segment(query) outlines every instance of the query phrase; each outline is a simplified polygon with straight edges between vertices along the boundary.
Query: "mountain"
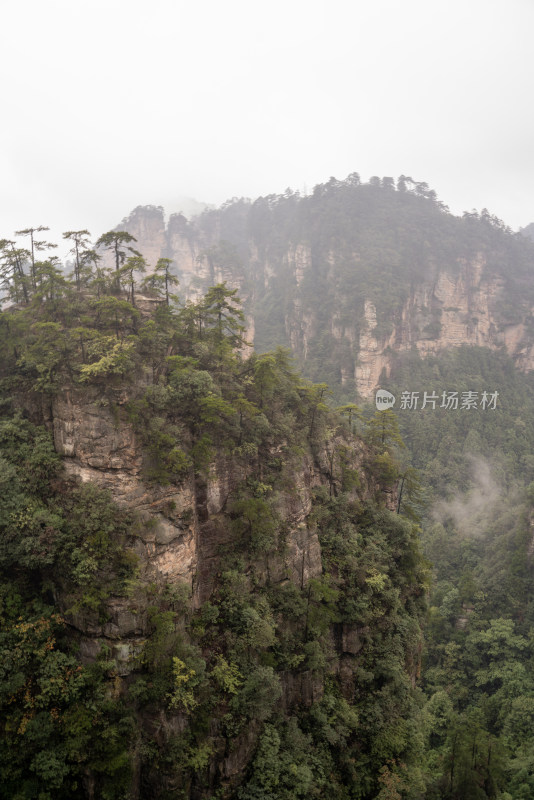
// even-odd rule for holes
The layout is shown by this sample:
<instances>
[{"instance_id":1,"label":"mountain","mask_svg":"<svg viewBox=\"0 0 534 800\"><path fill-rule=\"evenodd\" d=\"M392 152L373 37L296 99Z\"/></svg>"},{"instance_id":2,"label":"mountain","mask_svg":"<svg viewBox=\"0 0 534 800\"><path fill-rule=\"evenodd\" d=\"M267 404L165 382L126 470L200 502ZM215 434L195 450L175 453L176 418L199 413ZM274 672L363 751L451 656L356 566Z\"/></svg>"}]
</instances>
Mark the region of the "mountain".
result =
<instances>
[{"instance_id":1,"label":"mountain","mask_svg":"<svg viewBox=\"0 0 534 800\"><path fill-rule=\"evenodd\" d=\"M237 798L318 796L330 789L340 798L375 796L388 781L419 787L422 741L413 735L421 718L416 683L420 668L428 570L420 554L416 524L397 510L399 432L392 414L374 419L356 436L350 407L344 417L327 406L328 388L302 380L284 349L244 357L242 315L235 293L217 285L196 305L177 311L160 300L104 293L96 271L83 291L50 268L35 266L37 290L28 280L28 300L0 312L0 725L0 772L4 796L24 798Z\"/></svg>"},{"instance_id":2,"label":"mountain","mask_svg":"<svg viewBox=\"0 0 534 800\"><path fill-rule=\"evenodd\" d=\"M378 384L397 397L395 408L407 452L397 487L400 506L405 485L418 497L423 549L432 564L433 579L422 664L423 714L416 731L425 741L422 764L423 788L402 787L399 771L387 779L398 795L437 800L472 797L520 800L534 793L532 674L534 615L534 388L532 372L534 281L534 249L527 235L515 234L485 210L452 217L427 186L402 179L373 179L363 186L355 175L343 182L332 180L304 198L290 193L251 201L234 201L187 224L179 241L187 243L186 270L177 249L173 254L187 298L195 261L197 285L224 279L245 297L249 335L259 352L281 343L291 346L306 376L331 384L338 403L369 398ZM419 406L398 404L403 395L418 397ZM496 405L488 409L484 396L495 395ZM458 407L441 399L459 397ZM424 395L436 398L423 408Z\"/></svg>"},{"instance_id":3,"label":"mountain","mask_svg":"<svg viewBox=\"0 0 534 800\"><path fill-rule=\"evenodd\" d=\"M484 211L453 218L426 185L407 178L361 181L356 174L315 188L313 193L233 201L189 220L156 207L137 208L122 224L154 267L160 257L174 259L182 304L169 297L165 263L141 286L137 256L116 273L114 259L102 262L81 236L75 281L67 280L54 260L34 261L29 251L0 242L3 282L12 302L0 314L0 775L5 795L18 798L182 798L186 800L285 800L328 793L341 799L520 800L534 795L534 388L532 368L533 244ZM396 397L395 414L364 403L378 383ZM297 372L284 345L291 345L306 378Z\"/></svg>"},{"instance_id":4,"label":"mountain","mask_svg":"<svg viewBox=\"0 0 534 800\"><path fill-rule=\"evenodd\" d=\"M488 212L465 214L463 218L453 217L427 186L401 176L397 183L385 178L361 184L356 174L343 181L332 180L315 188L309 197L290 193L251 200L235 200L190 220L173 214L165 228L162 209L138 207L119 227L137 237L137 245L153 266L160 255L173 259L183 299L193 298L216 282L225 281L243 297L249 337L259 352L280 344L292 347L306 376L328 381L341 397L370 397L382 378L391 372L393 354L416 349L424 356L464 344L506 351L523 372L534 367L533 308L534 247L526 237L514 233Z\"/></svg>"},{"instance_id":5,"label":"mountain","mask_svg":"<svg viewBox=\"0 0 534 800\"><path fill-rule=\"evenodd\" d=\"M531 223L524 228L520 229L520 233L530 239L534 239L534 223Z\"/></svg>"}]
</instances>

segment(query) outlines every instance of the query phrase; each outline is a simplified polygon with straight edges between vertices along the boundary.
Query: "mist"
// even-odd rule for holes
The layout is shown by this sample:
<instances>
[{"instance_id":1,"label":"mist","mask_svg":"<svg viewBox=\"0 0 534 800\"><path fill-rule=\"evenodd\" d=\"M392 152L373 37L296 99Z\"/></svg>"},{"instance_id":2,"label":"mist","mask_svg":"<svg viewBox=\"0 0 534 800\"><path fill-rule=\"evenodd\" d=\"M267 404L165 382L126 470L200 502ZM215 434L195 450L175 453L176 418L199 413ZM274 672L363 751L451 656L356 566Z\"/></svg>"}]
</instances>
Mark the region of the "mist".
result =
<instances>
[{"instance_id":1,"label":"mist","mask_svg":"<svg viewBox=\"0 0 534 800\"><path fill-rule=\"evenodd\" d=\"M452 521L457 531L464 537L477 538L484 536L503 505L506 491L495 478L494 469L488 460L479 455L467 454L466 458L470 468L470 488L464 493L455 493L451 499L438 501L432 509L432 515L435 521L444 525L448 521Z\"/></svg>"},{"instance_id":2,"label":"mist","mask_svg":"<svg viewBox=\"0 0 534 800\"><path fill-rule=\"evenodd\" d=\"M276 0L259 9L237 0L222 5L211 0L199 5L157 0L150 5L134 0L127 5L99 0L81 9L65 0L5 4L0 62L6 77L3 100L10 117L0 132L2 237L27 226L46 225L60 230L88 228L96 236L112 227L136 205L162 205L172 213L178 194L217 205L234 196L250 197L283 192L288 187L302 192L334 176L340 180L356 170L363 177L409 175L430 185L454 213L486 207L515 229L532 221L534 110L528 101L534 87L533 50L534 6L526 0L475 0L426 3L422 0L340 3L296 0L288 6Z\"/></svg>"}]
</instances>

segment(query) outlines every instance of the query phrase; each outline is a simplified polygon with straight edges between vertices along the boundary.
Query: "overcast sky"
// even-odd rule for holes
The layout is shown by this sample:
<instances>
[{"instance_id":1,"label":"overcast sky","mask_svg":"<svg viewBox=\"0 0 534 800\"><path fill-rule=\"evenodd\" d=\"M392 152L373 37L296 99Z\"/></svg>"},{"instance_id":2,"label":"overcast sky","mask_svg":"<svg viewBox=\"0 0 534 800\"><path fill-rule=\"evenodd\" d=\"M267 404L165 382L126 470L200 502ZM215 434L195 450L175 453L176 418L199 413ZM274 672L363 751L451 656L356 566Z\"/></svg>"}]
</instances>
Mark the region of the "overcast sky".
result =
<instances>
[{"instance_id":1,"label":"overcast sky","mask_svg":"<svg viewBox=\"0 0 534 800\"><path fill-rule=\"evenodd\" d=\"M46 224L60 231L87 227L96 236L115 225L137 205L163 205L168 213L178 210L180 195L217 204L233 196L255 197L291 188L302 191L333 176L340 179L357 170L364 177L406 174L429 184L454 213L486 207L516 229L534 221L534 0L271 0L262 4L244 0L3 0L0 39L3 123L0 127L1 205L0 239L18 228Z\"/></svg>"}]
</instances>

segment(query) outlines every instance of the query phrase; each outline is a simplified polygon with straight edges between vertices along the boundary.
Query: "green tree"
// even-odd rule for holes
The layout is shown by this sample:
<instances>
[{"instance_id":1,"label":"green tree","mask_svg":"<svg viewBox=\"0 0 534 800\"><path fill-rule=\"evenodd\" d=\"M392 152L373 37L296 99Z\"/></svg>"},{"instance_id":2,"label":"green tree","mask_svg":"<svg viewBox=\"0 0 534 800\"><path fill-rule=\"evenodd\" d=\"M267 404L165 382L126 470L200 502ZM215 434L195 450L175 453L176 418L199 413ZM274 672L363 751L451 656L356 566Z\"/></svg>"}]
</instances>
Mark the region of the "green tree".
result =
<instances>
[{"instance_id":1,"label":"green tree","mask_svg":"<svg viewBox=\"0 0 534 800\"><path fill-rule=\"evenodd\" d=\"M0 276L3 281L3 286L7 289L9 296L17 302L22 298L26 304L29 302L29 282L24 270L24 266L30 255L30 251L22 248L16 248L14 241L3 239L0 242L0 257L2 264L0 271Z\"/></svg>"},{"instance_id":2,"label":"green tree","mask_svg":"<svg viewBox=\"0 0 534 800\"><path fill-rule=\"evenodd\" d=\"M345 415L348 417L349 429L351 433L354 433L353 426L353 418L357 419L362 420L363 418L361 410L359 406L353 403L349 403L341 406L336 409L343 415Z\"/></svg>"},{"instance_id":3,"label":"green tree","mask_svg":"<svg viewBox=\"0 0 534 800\"><path fill-rule=\"evenodd\" d=\"M115 282L116 292L120 291L120 277L119 272L126 259L128 252L132 252L132 248L125 247L128 243L137 241L134 236L126 231L109 231L101 235L96 243L96 248L101 248L106 249L112 252L115 260Z\"/></svg>"},{"instance_id":4,"label":"green tree","mask_svg":"<svg viewBox=\"0 0 534 800\"><path fill-rule=\"evenodd\" d=\"M129 299L133 307L135 307L135 272L140 274L146 272L147 263L143 256L136 251L134 254L128 257L124 265L119 272L121 282L123 281L127 289Z\"/></svg>"},{"instance_id":5,"label":"green tree","mask_svg":"<svg viewBox=\"0 0 534 800\"><path fill-rule=\"evenodd\" d=\"M51 258L45 261L38 261L34 264L35 298L38 300L46 300L52 306L57 304L69 292L69 285L63 274L59 259Z\"/></svg>"},{"instance_id":6,"label":"green tree","mask_svg":"<svg viewBox=\"0 0 534 800\"><path fill-rule=\"evenodd\" d=\"M109 277L110 270L103 268L99 266L102 256L93 249L86 249L80 255L80 282L85 285L89 285L94 289L96 288L97 297L108 292L110 282Z\"/></svg>"},{"instance_id":7,"label":"green tree","mask_svg":"<svg viewBox=\"0 0 534 800\"><path fill-rule=\"evenodd\" d=\"M324 401L332 393L326 383L321 383L317 384L304 384L299 389L299 393L303 401L303 409L309 418L309 429L308 434L311 440L313 438L317 421L319 417L329 411L329 408Z\"/></svg>"},{"instance_id":8,"label":"green tree","mask_svg":"<svg viewBox=\"0 0 534 800\"><path fill-rule=\"evenodd\" d=\"M377 411L368 423L365 437L368 442L382 451L405 447L401 437L397 418L392 410L388 409Z\"/></svg>"},{"instance_id":9,"label":"green tree","mask_svg":"<svg viewBox=\"0 0 534 800\"><path fill-rule=\"evenodd\" d=\"M74 246L69 252L74 256L74 273L76 288L80 291L82 280L82 272L83 256L89 249L89 231L84 229L85 230L73 231L68 231L63 233L63 238L72 241Z\"/></svg>"},{"instance_id":10,"label":"green tree","mask_svg":"<svg viewBox=\"0 0 534 800\"><path fill-rule=\"evenodd\" d=\"M243 336L245 329L243 312L240 307L241 302L237 296L237 289L231 290L227 288L226 282L211 287L205 295L204 302L207 324L215 330L216 340L220 343L224 338L228 339L232 347L238 347L244 343Z\"/></svg>"},{"instance_id":11,"label":"green tree","mask_svg":"<svg viewBox=\"0 0 534 800\"><path fill-rule=\"evenodd\" d=\"M37 227L24 229L16 232L17 236L30 236L30 247L31 271L32 285L35 290L36 286L35 253L38 252L57 247L56 244L47 242L43 240L39 241L35 240L34 234L44 232L49 230L49 228L45 226L39 226Z\"/></svg>"},{"instance_id":12,"label":"green tree","mask_svg":"<svg viewBox=\"0 0 534 800\"><path fill-rule=\"evenodd\" d=\"M169 306L171 300L176 301L178 296L170 293L170 287L174 285L175 286L179 284L179 280L170 270L171 264L173 263L172 259L166 258L160 258L156 264L154 274L150 278L152 282L152 285L161 286L164 292L165 302L166 306Z\"/></svg>"}]
</instances>

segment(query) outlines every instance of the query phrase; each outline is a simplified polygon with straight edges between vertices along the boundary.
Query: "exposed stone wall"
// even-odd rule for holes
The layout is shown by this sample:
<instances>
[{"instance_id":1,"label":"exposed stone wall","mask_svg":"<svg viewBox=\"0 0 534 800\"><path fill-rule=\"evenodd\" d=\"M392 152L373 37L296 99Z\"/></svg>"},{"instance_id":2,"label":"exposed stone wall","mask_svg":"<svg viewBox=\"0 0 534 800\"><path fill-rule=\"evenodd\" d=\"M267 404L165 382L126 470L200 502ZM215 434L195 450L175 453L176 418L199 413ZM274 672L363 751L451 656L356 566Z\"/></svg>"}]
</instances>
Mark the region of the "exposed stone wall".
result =
<instances>
[{"instance_id":1,"label":"exposed stone wall","mask_svg":"<svg viewBox=\"0 0 534 800\"><path fill-rule=\"evenodd\" d=\"M525 323L500 326L496 321L495 310L503 285L502 279L486 276L484 259L480 254L474 261L463 263L459 274L440 271L434 281L416 288L404 306L399 321L390 335L381 339L372 333L376 325L376 309L370 301L365 302L366 330L360 334L358 362L355 373L356 384L361 395L368 398L377 387L383 369L388 374L391 367L391 355L388 350L398 353L416 347L421 355L435 354L446 349L463 345L480 346L495 350L504 347L519 369L526 371L534 370L534 345L529 343ZM428 319L434 314L439 323L439 333L425 333L424 326L417 324L418 318Z\"/></svg>"},{"instance_id":2,"label":"exposed stone wall","mask_svg":"<svg viewBox=\"0 0 534 800\"><path fill-rule=\"evenodd\" d=\"M342 323L335 315L331 322L331 334L337 341L345 343L355 367L342 366L340 378L343 385L354 379L358 393L365 398L370 397L378 385L383 371L389 375L393 352L403 352L415 348L424 356L464 344L488 347L495 350L504 347L520 370L527 371L534 369L534 345L527 330L526 321L504 324L495 317L504 279L489 274L483 254L479 254L470 261L464 260L429 275L426 281L413 287L389 335L378 334L376 309L371 299L363 297L364 313L356 322ZM301 292L305 276L312 267L312 250L304 241L294 244L280 260L274 263L250 241L246 267L221 268L209 260L205 252L218 242L220 234L215 225L208 241L198 227L189 225L182 215L172 215L165 230L163 210L150 207L145 211L137 208L119 227L132 233L138 240L136 245L153 267L160 255L171 258L180 281L179 294L184 300L197 300L213 283L226 281L229 287L237 290L243 301L246 318L246 339L252 346L255 335L254 307L256 301L255 292L265 291L274 277L283 274L293 283L292 301L285 317L285 331L280 331L280 341L286 339L300 359L307 361L310 340L317 332L318 323L314 311L302 301ZM334 280L337 253L330 251L327 260L328 275ZM358 254L353 254L356 263L359 259Z\"/></svg>"},{"instance_id":3,"label":"exposed stone wall","mask_svg":"<svg viewBox=\"0 0 534 800\"><path fill-rule=\"evenodd\" d=\"M109 491L116 502L138 513L140 522L135 528L133 548L140 562L140 586L185 583L192 592L194 606L198 606L208 598L214 589L221 545L231 543L231 533L225 513L228 498L245 476L244 469L228 456L219 454L209 469L207 479L200 479L191 474L178 485L159 486L146 480L143 468L143 449L126 411L129 395L125 390L102 391L91 387L83 389L65 389L54 398L47 423L52 428L56 450L62 455L67 476L84 482L90 481ZM277 490L274 505L287 530L284 554L268 556L265 561L265 575L272 581L290 580L302 587L322 572L321 551L317 529L310 519L313 489L322 484L340 488L343 470L337 452L343 447L347 459L346 442L337 439L315 454L307 451L286 467L290 476L286 488ZM77 614L70 621L82 635L81 654L86 661L95 657L103 640L108 643L124 675L131 669L131 661L141 649L148 631L146 614L139 597L110 599L108 610L109 622L101 625L91 615ZM363 444L353 444L348 456L351 468L361 470L364 457Z\"/></svg>"}]
</instances>

